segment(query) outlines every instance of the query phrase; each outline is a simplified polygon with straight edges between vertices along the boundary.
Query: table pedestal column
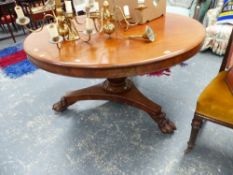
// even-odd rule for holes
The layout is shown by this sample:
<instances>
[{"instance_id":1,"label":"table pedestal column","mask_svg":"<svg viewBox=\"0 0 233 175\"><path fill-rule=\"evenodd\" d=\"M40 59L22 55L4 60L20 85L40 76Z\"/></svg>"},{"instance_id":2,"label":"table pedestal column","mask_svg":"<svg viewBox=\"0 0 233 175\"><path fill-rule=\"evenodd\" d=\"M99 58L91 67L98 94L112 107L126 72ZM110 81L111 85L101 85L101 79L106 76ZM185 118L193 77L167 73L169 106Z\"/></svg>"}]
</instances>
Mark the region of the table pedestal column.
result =
<instances>
[{"instance_id":1,"label":"table pedestal column","mask_svg":"<svg viewBox=\"0 0 233 175\"><path fill-rule=\"evenodd\" d=\"M61 112L67 109L67 107L79 101L84 100L109 100L117 102L125 103L127 104L141 109L148 113L151 117L158 125L162 133L172 133L176 128L173 122L166 118L159 105L153 102L144 96L136 87L133 82L126 78L116 78L114 79L106 79L103 83L86 88L68 93L68 94L62 97L60 101L53 105L53 110L58 111L56 112Z\"/></svg>"}]
</instances>

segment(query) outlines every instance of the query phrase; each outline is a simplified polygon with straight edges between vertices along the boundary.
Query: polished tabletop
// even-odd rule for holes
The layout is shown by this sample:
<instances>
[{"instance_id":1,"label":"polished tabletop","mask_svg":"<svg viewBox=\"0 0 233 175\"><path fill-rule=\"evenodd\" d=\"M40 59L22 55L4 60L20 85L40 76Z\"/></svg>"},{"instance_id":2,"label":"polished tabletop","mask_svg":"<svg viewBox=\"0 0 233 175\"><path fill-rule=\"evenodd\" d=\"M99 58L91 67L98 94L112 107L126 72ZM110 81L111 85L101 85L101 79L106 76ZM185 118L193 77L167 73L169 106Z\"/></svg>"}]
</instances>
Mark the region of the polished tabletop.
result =
<instances>
[{"instance_id":1,"label":"polished tabletop","mask_svg":"<svg viewBox=\"0 0 233 175\"><path fill-rule=\"evenodd\" d=\"M46 29L40 32L31 34L25 39L24 48L29 57L30 60L38 66L48 71L60 74L77 77L105 77L112 78L129 76L141 74L163 69L172 66L190 58L198 52L204 39L205 33L204 27L197 21L188 17L167 13L166 15L159 18L144 25L141 25L131 28L126 32L120 30L114 33L111 38L104 34L97 34L93 35L91 40L87 43L79 40L79 41L66 42L62 43L60 49L54 44L49 43L49 35ZM149 43L142 40L135 40L126 38L128 35L139 34L143 33L146 25L150 25L156 33L156 38L155 42Z\"/></svg>"}]
</instances>

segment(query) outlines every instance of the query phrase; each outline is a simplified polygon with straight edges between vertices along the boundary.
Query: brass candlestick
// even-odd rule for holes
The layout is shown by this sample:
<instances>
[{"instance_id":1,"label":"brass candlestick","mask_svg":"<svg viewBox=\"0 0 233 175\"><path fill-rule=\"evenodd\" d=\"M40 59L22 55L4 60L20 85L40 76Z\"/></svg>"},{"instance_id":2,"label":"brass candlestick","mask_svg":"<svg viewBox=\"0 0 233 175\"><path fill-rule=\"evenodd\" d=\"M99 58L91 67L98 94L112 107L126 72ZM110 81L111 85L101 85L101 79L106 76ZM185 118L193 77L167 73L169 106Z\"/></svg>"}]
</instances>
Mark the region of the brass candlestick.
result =
<instances>
[{"instance_id":1,"label":"brass candlestick","mask_svg":"<svg viewBox=\"0 0 233 175\"><path fill-rule=\"evenodd\" d=\"M75 26L73 19L74 17L73 13L67 13L65 14L66 18L66 23L68 27L69 31L67 40L69 41L78 40L80 37L78 31Z\"/></svg>"},{"instance_id":2,"label":"brass candlestick","mask_svg":"<svg viewBox=\"0 0 233 175\"><path fill-rule=\"evenodd\" d=\"M103 6L102 21L103 19L103 32L109 35L111 35L115 30L115 25L111 22L112 18L112 16L109 9L109 3L108 1L104 1Z\"/></svg>"},{"instance_id":3,"label":"brass candlestick","mask_svg":"<svg viewBox=\"0 0 233 175\"><path fill-rule=\"evenodd\" d=\"M129 28L130 27L131 27L135 26L139 24L139 22L137 22L131 23L130 20L132 19L130 15L128 15L126 16L123 11L119 6L115 7L119 10L123 18L124 23L126 24L125 29L126 32ZM121 22L119 20L119 22L121 26Z\"/></svg>"},{"instance_id":4,"label":"brass candlestick","mask_svg":"<svg viewBox=\"0 0 233 175\"><path fill-rule=\"evenodd\" d=\"M42 23L42 27L38 28L39 29L34 30L26 26L29 24L30 20L28 17L24 16L22 9L20 6L16 6L15 9L18 18L16 20L17 24L18 24L24 27L31 32L39 32L43 29L45 24L45 20L48 18L53 18L56 24L59 35L60 36L64 39L62 40L69 40L67 41L75 40L79 39L79 35L72 21L73 17L74 18L73 14L65 14L62 8L61 1L62 0L56 0L55 3L51 0L48 0L45 4L44 9L49 9L52 11L52 15L50 14L46 14L43 18ZM55 43L59 41L61 41L60 37L59 39L54 39L53 43ZM56 11L52 10L56 7ZM20 18L18 14L22 15L21 16ZM55 7L53 6L54 4L55 6Z\"/></svg>"},{"instance_id":5,"label":"brass candlestick","mask_svg":"<svg viewBox=\"0 0 233 175\"><path fill-rule=\"evenodd\" d=\"M103 32L110 35L116 30L116 26L115 25L112 21L117 22L119 22L120 26L125 28L126 31L131 27L138 25L140 21L135 22L131 22L131 16L129 15L126 16L120 6L114 4L114 10L113 14L111 14L109 6L109 2L106 0L103 3L103 7L101 10L101 11L92 12L91 11L89 15L92 20L93 18L94 26L97 32ZM119 15L124 19L122 20L123 21L118 20L117 15ZM116 10L120 12L120 14L116 14ZM125 24L123 27L122 22ZM99 26L96 25L99 24Z\"/></svg>"},{"instance_id":6,"label":"brass candlestick","mask_svg":"<svg viewBox=\"0 0 233 175\"><path fill-rule=\"evenodd\" d=\"M145 22L143 18L143 11L148 7L143 3L139 3L135 9L139 12L139 18L135 20L135 16L133 15L133 22L129 10L129 6L125 5L123 10L121 6L117 4L113 0L113 11L110 10L110 5L108 1L104 0L102 7L99 11L99 5L94 2L87 5L85 10L86 12L85 29L81 31L79 30L79 26L85 24L80 22L79 22L75 15L72 11L72 7L71 1L65 1L66 12L63 11L61 0L47 0L44 9L48 9L52 11L52 15L50 14L46 14L43 20L42 27L36 30L33 30L27 27L27 25L30 21L30 19L24 15L20 6L16 6L16 12L18 17L16 21L19 25L23 26L32 32L38 32L42 30L45 24L44 23L45 19L49 18L53 18L55 22L54 25L57 31L56 35L50 31L50 37L51 35L50 43L58 43L64 41L72 41L80 39L84 41L90 41L91 37L95 32L102 32L110 36L118 29L117 23L126 30L136 25L141 24ZM148 37L145 33L142 37L147 39L150 41L154 41L153 37ZM132 36L129 38L134 38L137 36ZM86 35L88 37L82 37ZM94 11L92 10L97 9Z\"/></svg>"}]
</instances>

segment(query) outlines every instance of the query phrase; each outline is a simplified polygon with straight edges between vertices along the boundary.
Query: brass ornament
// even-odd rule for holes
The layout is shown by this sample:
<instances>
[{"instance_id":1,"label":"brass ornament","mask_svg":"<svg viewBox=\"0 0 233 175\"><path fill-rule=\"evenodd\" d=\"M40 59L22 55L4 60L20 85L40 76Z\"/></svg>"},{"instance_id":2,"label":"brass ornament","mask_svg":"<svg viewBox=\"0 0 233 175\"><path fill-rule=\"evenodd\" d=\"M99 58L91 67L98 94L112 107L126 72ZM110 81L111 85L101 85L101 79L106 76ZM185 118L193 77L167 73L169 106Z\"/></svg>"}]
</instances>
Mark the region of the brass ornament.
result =
<instances>
[{"instance_id":1,"label":"brass ornament","mask_svg":"<svg viewBox=\"0 0 233 175\"><path fill-rule=\"evenodd\" d=\"M127 37L130 39L143 39L149 42L154 42L156 38L155 33L151 27L150 26L146 26L144 33L140 35L131 35Z\"/></svg>"},{"instance_id":2,"label":"brass ornament","mask_svg":"<svg viewBox=\"0 0 233 175\"><path fill-rule=\"evenodd\" d=\"M50 39L50 43L56 43L64 41L72 41L80 39L87 42L91 39L91 36L97 32L102 32L110 36L120 27L123 27L126 31L131 27L144 23L149 20L153 19L162 15L165 13L164 9L166 2L162 0L147 0L141 3L136 3L139 1L125 0L97 0L92 2L92 4L87 4L85 9L86 15L86 24L84 29L80 30L79 27L85 23L79 22L77 17L71 9L71 4L66 12L63 10L61 0L47 0L45 4L44 9L51 10L53 14L46 14L43 19L42 27L36 30L32 30L27 26L30 22L30 19L22 14L22 8L17 5L15 9L18 17L16 20L17 24L23 26L31 32L40 32L43 28L45 24L44 23L47 18L53 18L56 25L59 36L55 36L55 38ZM148 41L153 42L155 39L155 35L152 29L148 25L143 35L133 35L128 37L132 39L135 38L142 38ZM102 4L100 8L95 8L95 3L98 3ZM159 8L163 8L155 12L151 9ZM147 12L151 13L151 17L149 17ZM127 6L126 11L124 6ZM81 32L84 35L80 35Z\"/></svg>"}]
</instances>

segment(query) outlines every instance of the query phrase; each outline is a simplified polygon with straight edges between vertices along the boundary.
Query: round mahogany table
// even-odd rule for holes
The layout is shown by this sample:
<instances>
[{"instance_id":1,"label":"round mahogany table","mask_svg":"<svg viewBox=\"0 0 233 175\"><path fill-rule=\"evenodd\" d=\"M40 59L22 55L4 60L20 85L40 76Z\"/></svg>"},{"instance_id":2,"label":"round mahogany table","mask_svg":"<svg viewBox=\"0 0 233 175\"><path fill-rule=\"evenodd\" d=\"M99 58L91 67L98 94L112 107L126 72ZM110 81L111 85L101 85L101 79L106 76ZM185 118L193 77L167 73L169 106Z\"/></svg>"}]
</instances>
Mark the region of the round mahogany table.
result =
<instances>
[{"instance_id":1,"label":"round mahogany table","mask_svg":"<svg viewBox=\"0 0 233 175\"><path fill-rule=\"evenodd\" d=\"M147 43L142 40L133 40L127 39L127 35L138 34L143 34L146 25L140 25L129 29L127 32L119 31L113 34L111 38L104 34L94 34L90 42L86 43L82 41L73 41L61 43L60 50L56 45L49 43L49 33L45 30L38 33L32 33L25 39L24 48L29 57L30 61L39 67L52 73L75 77L96 78L107 78L103 83L87 88L71 92L66 95L57 103L53 105L53 109L58 112L64 111L69 106L80 100L111 100L117 102L122 102L140 108L146 112L157 122L160 129L163 133L172 133L176 128L173 122L167 119L161 109L161 107L144 96L127 77L138 75L161 70L172 66L182 62L193 56L199 51L205 35L205 31L202 25L198 22L190 18L174 14L167 14L147 24L154 29L156 36L156 41L152 43Z\"/></svg>"}]
</instances>

